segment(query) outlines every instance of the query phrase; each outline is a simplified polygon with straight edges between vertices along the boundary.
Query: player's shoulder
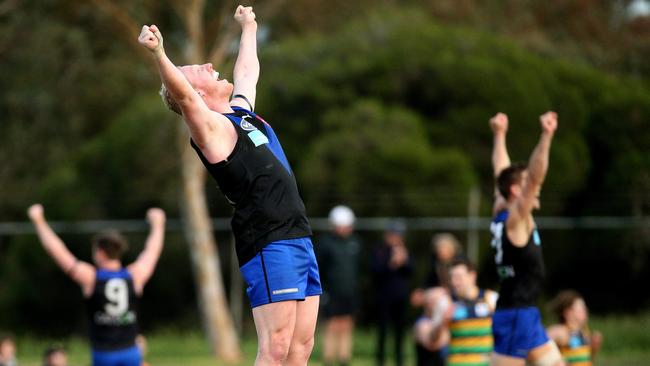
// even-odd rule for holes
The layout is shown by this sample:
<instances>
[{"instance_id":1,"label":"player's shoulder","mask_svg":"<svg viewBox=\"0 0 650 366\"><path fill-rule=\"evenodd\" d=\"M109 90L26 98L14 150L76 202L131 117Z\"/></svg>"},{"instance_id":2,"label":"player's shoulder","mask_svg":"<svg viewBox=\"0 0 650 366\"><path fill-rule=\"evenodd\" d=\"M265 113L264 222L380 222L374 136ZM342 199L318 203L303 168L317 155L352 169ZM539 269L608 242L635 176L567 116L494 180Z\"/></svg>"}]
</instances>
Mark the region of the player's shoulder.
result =
<instances>
[{"instance_id":1,"label":"player's shoulder","mask_svg":"<svg viewBox=\"0 0 650 366\"><path fill-rule=\"evenodd\" d=\"M568 341L570 333L568 328L565 324L557 323L559 324L554 324L548 327L547 328L547 333L549 337L556 342L560 344L566 344Z\"/></svg>"},{"instance_id":2,"label":"player's shoulder","mask_svg":"<svg viewBox=\"0 0 650 366\"><path fill-rule=\"evenodd\" d=\"M508 219L509 215L509 210L507 206L503 205L501 206L495 206L493 210L493 214L492 221L495 222L504 222Z\"/></svg>"}]
</instances>

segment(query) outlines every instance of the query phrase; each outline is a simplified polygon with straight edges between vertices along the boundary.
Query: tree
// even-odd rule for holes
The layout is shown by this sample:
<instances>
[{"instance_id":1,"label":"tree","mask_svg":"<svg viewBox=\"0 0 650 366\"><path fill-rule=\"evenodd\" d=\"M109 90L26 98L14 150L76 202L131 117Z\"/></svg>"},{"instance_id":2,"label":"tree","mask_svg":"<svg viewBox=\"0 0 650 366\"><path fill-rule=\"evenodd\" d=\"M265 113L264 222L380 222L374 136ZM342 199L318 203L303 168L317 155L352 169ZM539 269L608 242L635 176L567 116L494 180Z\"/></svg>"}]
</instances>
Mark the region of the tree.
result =
<instances>
[{"instance_id":1,"label":"tree","mask_svg":"<svg viewBox=\"0 0 650 366\"><path fill-rule=\"evenodd\" d=\"M373 100L361 100L347 108L330 110L323 118L324 132L318 136L307 153L299 172L312 210L326 212L334 202L346 202L362 215L430 215L442 205L446 214L464 214L464 207L445 203L463 201L467 193L476 180L469 158L456 148L434 148L427 138L423 122L418 115L403 108L392 106L385 107Z\"/></svg>"}]
</instances>

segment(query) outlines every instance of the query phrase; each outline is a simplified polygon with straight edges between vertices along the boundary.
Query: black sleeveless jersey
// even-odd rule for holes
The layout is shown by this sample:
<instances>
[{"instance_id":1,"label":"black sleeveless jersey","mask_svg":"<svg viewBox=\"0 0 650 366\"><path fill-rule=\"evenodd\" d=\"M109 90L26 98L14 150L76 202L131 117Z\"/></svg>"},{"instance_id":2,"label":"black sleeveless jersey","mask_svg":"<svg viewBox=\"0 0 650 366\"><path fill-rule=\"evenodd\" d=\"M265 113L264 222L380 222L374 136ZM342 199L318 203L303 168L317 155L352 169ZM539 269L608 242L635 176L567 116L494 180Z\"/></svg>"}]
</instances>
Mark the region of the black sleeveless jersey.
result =
<instances>
[{"instance_id":1,"label":"black sleeveless jersey","mask_svg":"<svg viewBox=\"0 0 650 366\"><path fill-rule=\"evenodd\" d=\"M536 228L534 229L528 242L524 247L516 247L510 241L507 235L506 221L508 217L508 211L504 210L498 213L491 224L490 229L493 237L491 245L495 252L495 261L501 286L497 303L497 308L506 308L535 306L541 288L545 273L540 238Z\"/></svg>"},{"instance_id":2,"label":"black sleeveless jersey","mask_svg":"<svg viewBox=\"0 0 650 366\"><path fill-rule=\"evenodd\" d=\"M226 160L213 164L207 161L198 147L191 140L191 144L227 199L234 207L234 213L231 224L235 238L237 255L240 267L251 259L266 245L275 241L310 236L312 232L306 216L305 206L299 193L294 175L281 146L271 126L253 112L239 107L233 107L234 113L224 114L233 124L237 132L238 139L233 151Z\"/></svg>"},{"instance_id":3,"label":"black sleeveless jersey","mask_svg":"<svg viewBox=\"0 0 650 366\"><path fill-rule=\"evenodd\" d=\"M93 293L86 301L90 326L90 342L93 350L109 351L127 348L134 346L136 337L138 333L138 319L137 310L138 298L135 293L132 277L126 269L118 271L110 271L97 269L95 287Z\"/></svg>"}]
</instances>

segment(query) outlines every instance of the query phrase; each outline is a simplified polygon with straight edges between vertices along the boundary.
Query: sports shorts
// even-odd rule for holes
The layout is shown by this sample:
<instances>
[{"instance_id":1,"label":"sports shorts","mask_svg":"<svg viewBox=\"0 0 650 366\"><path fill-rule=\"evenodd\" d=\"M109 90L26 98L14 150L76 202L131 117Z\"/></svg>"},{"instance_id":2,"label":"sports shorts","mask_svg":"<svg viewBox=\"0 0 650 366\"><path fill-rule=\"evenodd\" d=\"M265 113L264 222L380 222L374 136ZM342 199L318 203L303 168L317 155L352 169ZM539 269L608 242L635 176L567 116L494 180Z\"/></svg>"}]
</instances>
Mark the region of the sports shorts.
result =
<instances>
[{"instance_id":1,"label":"sports shorts","mask_svg":"<svg viewBox=\"0 0 650 366\"><path fill-rule=\"evenodd\" d=\"M492 327L494 342L494 353L513 357L526 358L531 350L548 342L549 339L541 322L541 316L537 307L524 307L520 308L497 309L493 315Z\"/></svg>"},{"instance_id":2,"label":"sports shorts","mask_svg":"<svg viewBox=\"0 0 650 366\"><path fill-rule=\"evenodd\" d=\"M247 285L247 294L252 308L275 302L294 300L303 300L307 297L322 294L319 271L312 243L309 237L290 239L273 242L267 245L252 259L239 268Z\"/></svg>"}]
</instances>

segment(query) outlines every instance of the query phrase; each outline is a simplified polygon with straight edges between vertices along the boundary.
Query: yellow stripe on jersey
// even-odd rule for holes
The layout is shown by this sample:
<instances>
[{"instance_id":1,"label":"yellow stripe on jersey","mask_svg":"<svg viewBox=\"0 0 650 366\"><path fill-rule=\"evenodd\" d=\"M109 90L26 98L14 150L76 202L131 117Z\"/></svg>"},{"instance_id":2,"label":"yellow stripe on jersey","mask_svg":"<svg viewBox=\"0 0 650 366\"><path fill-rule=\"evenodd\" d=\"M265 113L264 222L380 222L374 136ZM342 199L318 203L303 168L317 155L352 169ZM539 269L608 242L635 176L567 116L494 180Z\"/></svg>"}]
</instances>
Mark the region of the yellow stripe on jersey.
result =
<instances>
[{"instance_id":1,"label":"yellow stripe on jersey","mask_svg":"<svg viewBox=\"0 0 650 366\"><path fill-rule=\"evenodd\" d=\"M579 366L591 365L591 345L584 345L577 347L572 348L566 347L560 347L561 354L567 363L571 366Z\"/></svg>"},{"instance_id":2,"label":"yellow stripe on jersey","mask_svg":"<svg viewBox=\"0 0 650 366\"><path fill-rule=\"evenodd\" d=\"M493 336L481 336L479 337L462 337L452 338L450 344L453 347L482 346L485 347L489 347L493 346Z\"/></svg>"},{"instance_id":3,"label":"yellow stripe on jersey","mask_svg":"<svg viewBox=\"0 0 650 366\"><path fill-rule=\"evenodd\" d=\"M492 320L490 316L486 318L465 319L463 320L455 321L450 325L450 329L454 330L455 329L462 329L485 328L491 328L492 324Z\"/></svg>"},{"instance_id":4,"label":"yellow stripe on jersey","mask_svg":"<svg viewBox=\"0 0 650 366\"><path fill-rule=\"evenodd\" d=\"M449 365L462 364L474 364L489 363L490 358L488 354L453 354L449 355L447 361Z\"/></svg>"}]
</instances>

